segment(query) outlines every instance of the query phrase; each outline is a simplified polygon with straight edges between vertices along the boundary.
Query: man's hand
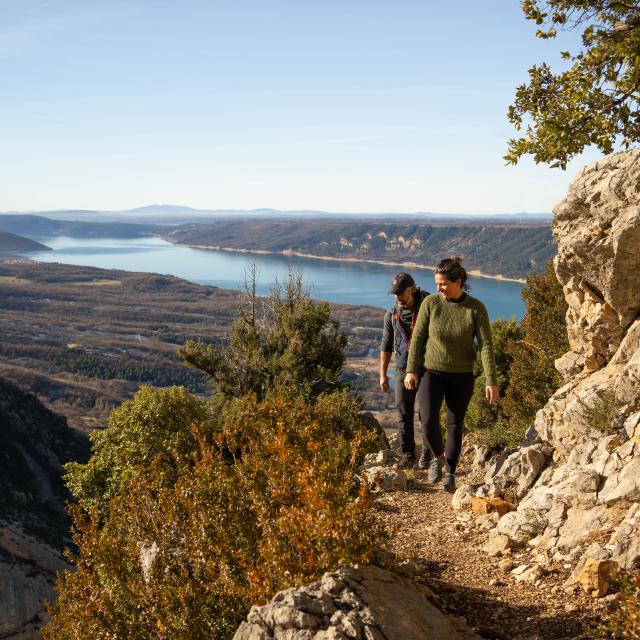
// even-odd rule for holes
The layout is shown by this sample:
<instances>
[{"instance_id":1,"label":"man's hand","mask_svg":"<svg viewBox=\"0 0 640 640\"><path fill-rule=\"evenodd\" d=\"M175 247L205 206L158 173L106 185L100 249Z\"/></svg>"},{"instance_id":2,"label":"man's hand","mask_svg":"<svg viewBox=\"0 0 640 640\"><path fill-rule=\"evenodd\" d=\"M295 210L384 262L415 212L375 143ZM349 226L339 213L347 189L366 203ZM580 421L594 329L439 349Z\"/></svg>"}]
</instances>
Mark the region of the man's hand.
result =
<instances>
[{"instance_id":1,"label":"man's hand","mask_svg":"<svg viewBox=\"0 0 640 640\"><path fill-rule=\"evenodd\" d=\"M392 356L392 352L381 351L380 356L380 378L379 385L382 391L386 392L390 390L389 379L388 374L387 374L390 361Z\"/></svg>"},{"instance_id":2,"label":"man's hand","mask_svg":"<svg viewBox=\"0 0 640 640\"><path fill-rule=\"evenodd\" d=\"M485 396L487 400L491 403L497 402L499 398L499 390L497 385L488 385L485 389Z\"/></svg>"},{"instance_id":3,"label":"man's hand","mask_svg":"<svg viewBox=\"0 0 640 640\"><path fill-rule=\"evenodd\" d=\"M417 389L418 385L418 378L417 374L413 373L407 373L404 379L404 384L405 388L409 390L413 390Z\"/></svg>"}]
</instances>

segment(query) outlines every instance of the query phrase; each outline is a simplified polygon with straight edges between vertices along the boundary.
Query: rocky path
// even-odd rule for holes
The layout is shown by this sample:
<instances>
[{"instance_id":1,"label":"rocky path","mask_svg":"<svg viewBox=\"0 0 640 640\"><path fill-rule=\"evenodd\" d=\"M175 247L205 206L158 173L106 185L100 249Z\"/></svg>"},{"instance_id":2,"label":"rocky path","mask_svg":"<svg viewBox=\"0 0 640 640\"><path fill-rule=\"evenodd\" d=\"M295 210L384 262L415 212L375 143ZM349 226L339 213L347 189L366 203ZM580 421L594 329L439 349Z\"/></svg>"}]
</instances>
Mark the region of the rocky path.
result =
<instances>
[{"instance_id":1,"label":"rocky path","mask_svg":"<svg viewBox=\"0 0 640 640\"><path fill-rule=\"evenodd\" d=\"M589 630L607 609L608 599L595 599L577 589L566 590L563 584L569 574L568 566L546 565L546 573L534 582L519 581L512 571L529 563L529 552L525 550L508 551L503 555L491 557L482 549L487 536L486 531L494 525L490 516L475 516L468 507L458 511L452 508L452 496L437 486L428 484L422 472L416 472L416 484L411 490L381 493L376 500L376 511L380 519L392 533L391 550L405 561L405 568L417 581L427 583L440 598L443 609L451 615L461 616L483 637L498 640L536 640L585 639L597 637ZM464 467L460 472L458 484L465 482Z\"/></svg>"}]
</instances>

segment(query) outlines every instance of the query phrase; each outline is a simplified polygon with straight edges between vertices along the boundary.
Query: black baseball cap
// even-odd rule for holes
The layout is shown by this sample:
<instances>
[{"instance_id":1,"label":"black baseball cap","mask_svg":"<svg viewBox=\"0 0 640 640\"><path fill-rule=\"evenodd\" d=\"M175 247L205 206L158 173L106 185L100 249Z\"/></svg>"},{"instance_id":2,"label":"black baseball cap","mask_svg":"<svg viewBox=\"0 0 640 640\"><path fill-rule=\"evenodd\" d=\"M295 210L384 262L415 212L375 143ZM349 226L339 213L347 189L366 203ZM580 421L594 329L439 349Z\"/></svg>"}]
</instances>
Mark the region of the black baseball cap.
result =
<instances>
[{"instance_id":1,"label":"black baseball cap","mask_svg":"<svg viewBox=\"0 0 640 640\"><path fill-rule=\"evenodd\" d=\"M415 282L413 278L409 273L403 272L398 272L394 277L389 292L396 295L401 294L409 287L415 286Z\"/></svg>"}]
</instances>

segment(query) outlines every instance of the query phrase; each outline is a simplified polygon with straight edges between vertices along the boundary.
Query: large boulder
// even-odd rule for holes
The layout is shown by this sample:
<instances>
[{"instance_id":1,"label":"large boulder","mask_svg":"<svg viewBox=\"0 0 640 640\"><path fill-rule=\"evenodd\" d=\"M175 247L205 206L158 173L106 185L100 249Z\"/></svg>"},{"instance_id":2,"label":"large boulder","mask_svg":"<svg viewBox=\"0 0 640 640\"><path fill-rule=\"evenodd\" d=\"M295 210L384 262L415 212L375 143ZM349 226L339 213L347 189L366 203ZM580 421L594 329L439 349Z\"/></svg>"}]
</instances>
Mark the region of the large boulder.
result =
<instances>
[{"instance_id":1,"label":"large boulder","mask_svg":"<svg viewBox=\"0 0 640 640\"><path fill-rule=\"evenodd\" d=\"M611 156L584 168L573 181L565 199L554 208L553 234L558 244L556 270L568 303L567 322L571 351L580 357L583 366L589 371L599 369L610 360L620 345L631 324L637 319L640 308L640 287L635 286L640 260L640 152L636 150Z\"/></svg>"},{"instance_id":2,"label":"large boulder","mask_svg":"<svg viewBox=\"0 0 640 640\"><path fill-rule=\"evenodd\" d=\"M234 640L345 640L349 639L372 640L480 640L479 636L461 622L459 618L449 618L436 606L433 594L429 589L376 566L362 566L342 569L324 575L321 580L300 588L293 588L277 593L269 604L251 609L246 621L236 631Z\"/></svg>"}]
</instances>

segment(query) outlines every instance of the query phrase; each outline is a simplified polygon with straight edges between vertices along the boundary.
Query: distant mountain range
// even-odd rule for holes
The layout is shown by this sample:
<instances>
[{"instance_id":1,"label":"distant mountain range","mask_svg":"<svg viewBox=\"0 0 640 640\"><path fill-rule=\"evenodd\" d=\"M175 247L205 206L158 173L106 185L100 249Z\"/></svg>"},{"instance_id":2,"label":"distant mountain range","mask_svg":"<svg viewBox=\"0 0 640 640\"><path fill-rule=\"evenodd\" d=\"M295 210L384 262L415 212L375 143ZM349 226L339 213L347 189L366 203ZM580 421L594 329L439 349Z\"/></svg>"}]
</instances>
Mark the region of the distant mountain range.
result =
<instances>
[{"instance_id":1,"label":"distant mountain range","mask_svg":"<svg viewBox=\"0 0 640 640\"><path fill-rule=\"evenodd\" d=\"M229 218L304 218L373 220L398 221L414 221L423 220L445 222L467 221L474 222L485 222L489 221L518 223L549 223L552 218L552 213L530 213L524 212L508 214L443 214L428 212L399 212L395 213L373 212L351 213L314 210L281 210L266 208L247 210L217 209L197 209L180 205L156 204L119 211L99 210L57 210L26 212L0 212L0 216L11 215L36 215L58 220L95 221L148 222L152 220L158 223L202 222L208 219Z\"/></svg>"},{"instance_id":2,"label":"distant mountain range","mask_svg":"<svg viewBox=\"0 0 640 640\"><path fill-rule=\"evenodd\" d=\"M32 238L43 238L59 236L66 236L84 238L96 237L101 238L130 238L158 234L158 225L108 221L104 220L97 221L53 219L33 214L2 214L0 218L0 232L10 234L18 234ZM36 250L36 247L25 247L14 250ZM23 238L24 241L33 242L27 238ZM35 241L33 245L39 245Z\"/></svg>"}]
</instances>

